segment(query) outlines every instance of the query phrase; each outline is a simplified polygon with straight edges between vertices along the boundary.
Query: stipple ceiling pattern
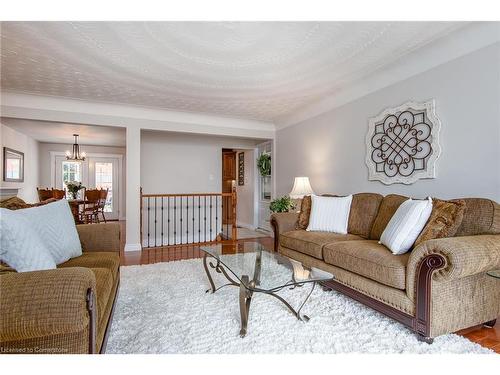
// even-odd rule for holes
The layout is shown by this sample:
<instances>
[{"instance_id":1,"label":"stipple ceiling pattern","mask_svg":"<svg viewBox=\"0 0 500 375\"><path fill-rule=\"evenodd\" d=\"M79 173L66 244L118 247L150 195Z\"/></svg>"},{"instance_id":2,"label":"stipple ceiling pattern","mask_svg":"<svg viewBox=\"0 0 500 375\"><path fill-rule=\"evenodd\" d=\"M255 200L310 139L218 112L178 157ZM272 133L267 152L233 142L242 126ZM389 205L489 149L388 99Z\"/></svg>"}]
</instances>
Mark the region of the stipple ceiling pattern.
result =
<instances>
[{"instance_id":1,"label":"stipple ceiling pattern","mask_svg":"<svg viewBox=\"0 0 500 375\"><path fill-rule=\"evenodd\" d=\"M457 28L464 23L439 22L174 22L1 22L1 87L6 90L161 108L183 111L207 113L234 117L273 121L338 90Z\"/></svg>"}]
</instances>

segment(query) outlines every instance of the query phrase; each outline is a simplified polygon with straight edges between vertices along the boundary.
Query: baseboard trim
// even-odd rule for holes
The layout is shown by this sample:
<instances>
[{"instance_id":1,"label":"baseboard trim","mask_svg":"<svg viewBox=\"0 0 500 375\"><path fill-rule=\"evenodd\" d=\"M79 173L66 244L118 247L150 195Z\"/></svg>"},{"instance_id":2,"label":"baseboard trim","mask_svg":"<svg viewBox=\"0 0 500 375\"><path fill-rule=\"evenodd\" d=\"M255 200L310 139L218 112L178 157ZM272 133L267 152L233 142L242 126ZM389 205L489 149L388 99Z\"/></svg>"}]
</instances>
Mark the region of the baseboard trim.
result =
<instances>
[{"instance_id":1,"label":"baseboard trim","mask_svg":"<svg viewBox=\"0 0 500 375\"><path fill-rule=\"evenodd\" d=\"M245 228L251 230L256 230L256 227L247 223L245 223L237 221L236 223L237 227L240 227Z\"/></svg>"},{"instance_id":2,"label":"baseboard trim","mask_svg":"<svg viewBox=\"0 0 500 375\"><path fill-rule=\"evenodd\" d=\"M125 252L132 251L141 251L142 249L141 244L139 243L126 243L124 249Z\"/></svg>"}]
</instances>

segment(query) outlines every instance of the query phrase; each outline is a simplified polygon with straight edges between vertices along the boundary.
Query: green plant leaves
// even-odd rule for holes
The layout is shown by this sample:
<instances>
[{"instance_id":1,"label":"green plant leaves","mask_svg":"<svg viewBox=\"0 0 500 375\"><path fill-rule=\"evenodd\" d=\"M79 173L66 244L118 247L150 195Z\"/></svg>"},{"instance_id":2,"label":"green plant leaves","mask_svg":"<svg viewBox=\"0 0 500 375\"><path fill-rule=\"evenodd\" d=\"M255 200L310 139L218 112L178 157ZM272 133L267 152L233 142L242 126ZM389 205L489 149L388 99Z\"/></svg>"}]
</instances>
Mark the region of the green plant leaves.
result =
<instances>
[{"instance_id":1,"label":"green plant leaves","mask_svg":"<svg viewBox=\"0 0 500 375\"><path fill-rule=\"evenodd\" d=\"M270 204L270 210L273 212L287 212L295 208L295 204L292 199L288 196L283 196L283 197L273 200Z\"/></svg>"},{"instance_id":2,"label":"green plant leaves","mask_svg":"<svg viewBox=\"0 0 500 375\"><path fill-rule=\"evenodd\" d=\"M261 154L257 160L257 165L259 169L261 176L269 176L271 173L271 156L268 154L265 153Z\"/></svg>"}]
</instances>

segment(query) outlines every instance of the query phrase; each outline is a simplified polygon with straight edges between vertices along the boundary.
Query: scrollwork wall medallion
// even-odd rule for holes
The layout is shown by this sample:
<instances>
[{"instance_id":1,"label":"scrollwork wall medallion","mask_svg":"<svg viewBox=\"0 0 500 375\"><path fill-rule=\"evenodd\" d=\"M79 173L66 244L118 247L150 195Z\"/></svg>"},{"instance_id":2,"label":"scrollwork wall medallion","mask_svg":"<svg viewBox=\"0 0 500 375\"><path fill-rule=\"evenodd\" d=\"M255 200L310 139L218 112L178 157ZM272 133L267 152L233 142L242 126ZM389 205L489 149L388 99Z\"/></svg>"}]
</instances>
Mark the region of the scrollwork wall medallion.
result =
<instances>
[{"instance_id":1,"label":"scrollwork wall medallion","mask_svg":"<svg viewBox=\"0 0 500 375\"><path fill-rule=\"evenodd\" d=\"M368 133L366 139L367 152L366 157L366 162L369 172L369 180L378 180L386 184L400 183L409 184L423 178L434 178L436 173L435 163L441 152L439 141L440 122L435 113L435 104L433 99L422 103L411 101L394 108L388 108L375 117L369 119Z\"/></svg>"}]
</instances>

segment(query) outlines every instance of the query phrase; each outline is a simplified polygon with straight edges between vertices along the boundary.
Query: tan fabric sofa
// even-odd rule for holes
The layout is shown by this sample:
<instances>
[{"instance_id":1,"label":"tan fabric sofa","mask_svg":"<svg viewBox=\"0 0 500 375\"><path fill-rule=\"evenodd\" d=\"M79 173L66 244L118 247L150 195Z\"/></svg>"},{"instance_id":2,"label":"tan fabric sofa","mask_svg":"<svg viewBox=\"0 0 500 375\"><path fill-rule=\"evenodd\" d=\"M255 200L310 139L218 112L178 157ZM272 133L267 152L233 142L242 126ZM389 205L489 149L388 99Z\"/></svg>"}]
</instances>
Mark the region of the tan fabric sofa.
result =
<instances>
[{"instance_id":1,"label":"tan fabric sofa","mask_svg":"<svg viewBox=\"0 0 500 375\"><path fill-rule=\"evenodd\" d=\"M83 250L82 256L71 259L52 270L18 273L8 267L0 265L0 353L93 353L104 352L108 330L110 326L120 278L119 272L120 262L119 252L120 248L120 227L118 223L76 225Z\"/></svg>"},{"instance_id":2,"label":"tan fabric sofa","mask_svg":"<svg viewBox=\"0 0 500 375\"><path fill-rule=\"evenodd\" d=\"M463 220L455 237L428 240L420 244L410 252L402 255L393 255L385 246L378 244L381 234L395 211L407 197L396 195L383 196L378 194L360 193L353 196L347 235L322 232L309 232L297 228L298 213L280 213L271 215L271 223L275 233L275 250L304 264L326 270L335 275L335 280L325 286L343 293L401 322L417 333L420 339L429 342L437 336L480 324L493 325L500 312L500 281L487 275L487 271L500 268L500 205L488 199L465 198L466 206Z\"/></svg>"}]
</instances>

